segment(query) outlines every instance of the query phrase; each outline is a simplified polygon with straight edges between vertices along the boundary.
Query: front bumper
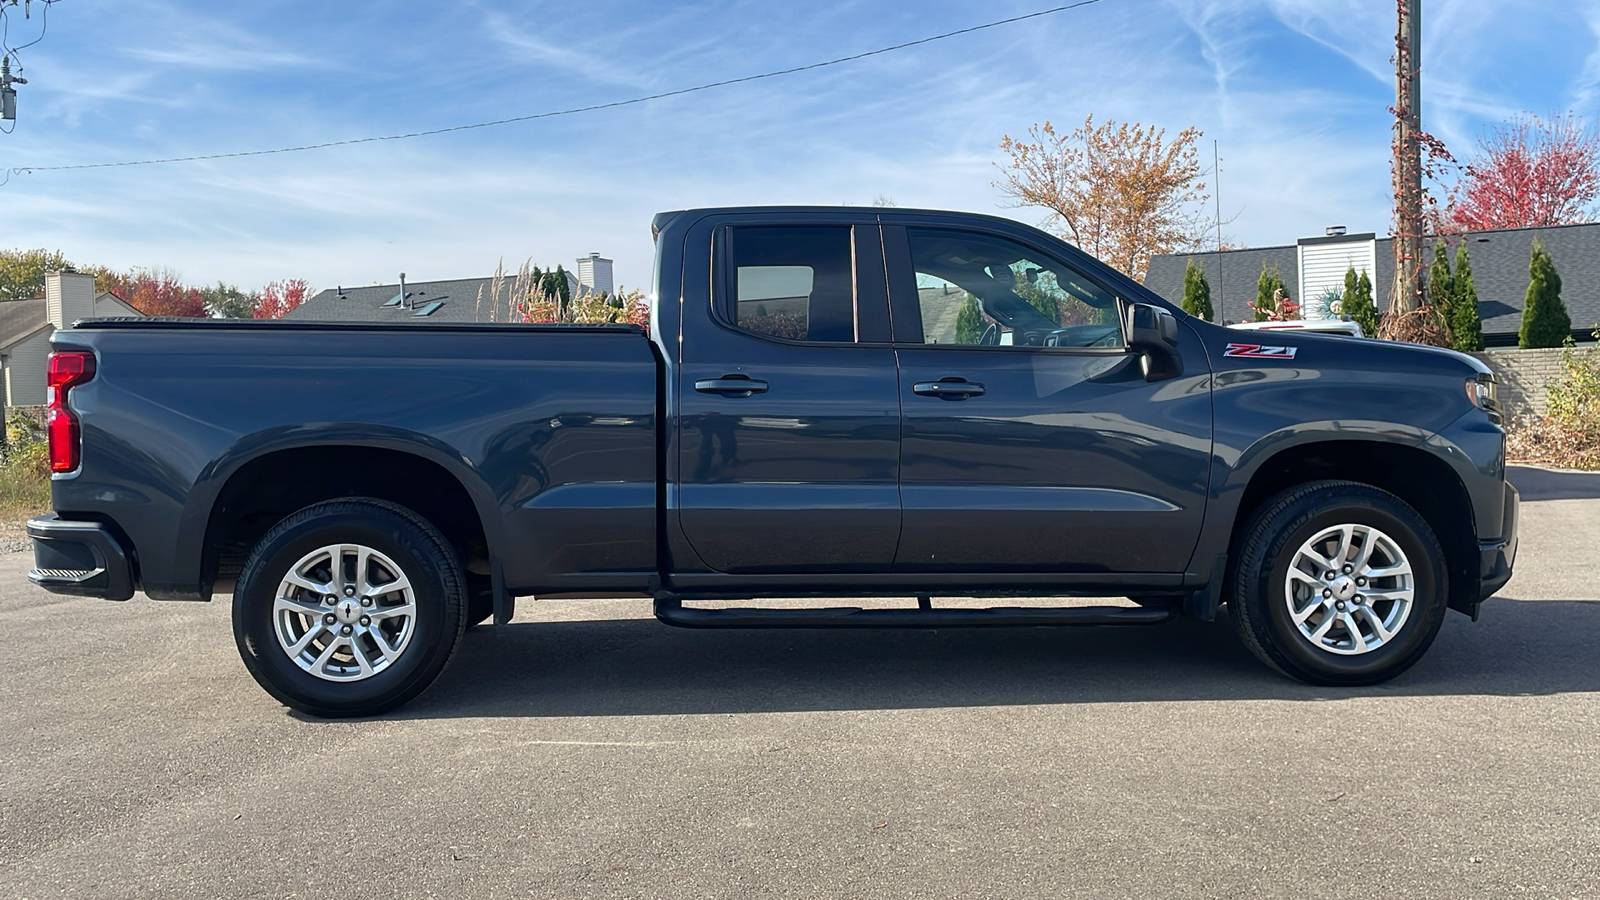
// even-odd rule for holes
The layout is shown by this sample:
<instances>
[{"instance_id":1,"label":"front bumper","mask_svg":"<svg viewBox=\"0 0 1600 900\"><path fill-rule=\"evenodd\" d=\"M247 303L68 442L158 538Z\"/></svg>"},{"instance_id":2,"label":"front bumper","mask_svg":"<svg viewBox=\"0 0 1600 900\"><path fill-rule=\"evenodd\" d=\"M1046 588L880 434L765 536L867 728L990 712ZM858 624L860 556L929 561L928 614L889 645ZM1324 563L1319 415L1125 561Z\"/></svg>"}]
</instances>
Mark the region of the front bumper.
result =
<instances>
[{"instance_id":1,"label":"front bumper","mask_svg":"<svg viewBox=\"0 0 1600 900\"><path fill-rule=\"evenodd\" d=\"M1510 580L1518 543L1518 508L1520 496L1516 488L1507 481L1502 526L1499 538L1489 541L1480 541L1480 601L1489 598Z\"/></svg>"},{"instance_id":2,"label":"front bumper","mask_svg":"<svg viewBox=\"0 0 1600 900\"><path fill-rule=\"evenodd\" d=\"M90 521L63 520L53 514L30 519L26 530L33 543L35 564L28 576L31 582L53 593L121 601L132 598L135 585L132 568L128 555L110 529L102 523Z\"/></svg>"}]
</instances>

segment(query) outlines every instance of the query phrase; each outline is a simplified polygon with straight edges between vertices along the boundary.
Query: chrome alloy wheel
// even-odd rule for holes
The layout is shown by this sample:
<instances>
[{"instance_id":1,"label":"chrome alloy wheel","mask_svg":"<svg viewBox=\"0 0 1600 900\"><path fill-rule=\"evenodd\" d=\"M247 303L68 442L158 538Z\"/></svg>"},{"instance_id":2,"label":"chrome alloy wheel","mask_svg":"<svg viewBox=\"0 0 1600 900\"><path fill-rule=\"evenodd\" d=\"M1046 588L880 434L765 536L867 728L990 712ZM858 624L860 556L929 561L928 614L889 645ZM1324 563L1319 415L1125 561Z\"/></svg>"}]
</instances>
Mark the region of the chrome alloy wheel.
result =
<instances>
[{"instance_id":1,"label":"chrome alloy wheel","mask_svg":"<svg viewBox=\"0 0 1600 900\"><path fill-rule=\"evenodd\" d=\"M1285 580L1285 598L1291 619L1305 639L1321 650L1342 655L1358 655L1378 649L1388 643L1403 627L1413 607L1415 582L1410 564L1397 542L1378 528L1362 524L1343 524L1325 528L1303 543L1292 559Z\"/></svg>"},{"instance_id":2,"label":"chrome alloy wheel","mask_svg":"<svg viewBox=\"0 0 1600 900\"><path fill-rule=\"evenodd\" d=\"M359 544L335 544L311 551L290 567L278 587L273 609L274 630L283 651L303 670L326 681L357 681L372 677L390 667L405 650L415 632L416 603L413 588L403 571L393 560L377 550Z\"/></svg>"}]
</instances>

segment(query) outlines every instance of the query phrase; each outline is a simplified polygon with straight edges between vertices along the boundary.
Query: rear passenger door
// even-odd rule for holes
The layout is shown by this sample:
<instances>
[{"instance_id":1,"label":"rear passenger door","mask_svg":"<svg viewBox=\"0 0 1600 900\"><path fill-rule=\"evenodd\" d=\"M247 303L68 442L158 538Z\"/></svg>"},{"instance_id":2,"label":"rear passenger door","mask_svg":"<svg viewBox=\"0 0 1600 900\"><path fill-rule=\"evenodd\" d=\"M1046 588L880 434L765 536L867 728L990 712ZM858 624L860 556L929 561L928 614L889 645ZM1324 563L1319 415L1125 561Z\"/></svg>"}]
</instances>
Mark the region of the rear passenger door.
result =
<instances>
[{"instance_id":1,"label":"rear passenger door","mask_svg":"<svg viewBox=\"0 0 1600 900\"><path fill-rule=\"evenodd\" d=\"M676 507L685 538L708 568L724 573L831 574L886 572L892 563L900 526L898 482L900 410L879 230L872 215L856 218L825 216L779 225L732 217L711 227L709 307L691 308L697 295L686 286L679 372Z\"/></svg>"}]
</instances>

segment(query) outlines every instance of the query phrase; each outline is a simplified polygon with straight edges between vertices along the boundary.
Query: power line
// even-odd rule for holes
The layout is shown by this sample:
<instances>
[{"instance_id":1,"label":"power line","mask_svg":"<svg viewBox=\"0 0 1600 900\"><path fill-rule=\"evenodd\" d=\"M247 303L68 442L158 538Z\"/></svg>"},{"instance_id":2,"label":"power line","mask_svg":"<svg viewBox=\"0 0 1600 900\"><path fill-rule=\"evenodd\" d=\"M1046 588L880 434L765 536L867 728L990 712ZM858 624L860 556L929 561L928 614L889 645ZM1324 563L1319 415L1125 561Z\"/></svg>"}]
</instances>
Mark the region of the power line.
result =
<instances>
[{"instance_id":1,"label":"power line","mask_svg":"<svg viewBox=\"0 0 1600 900\"><path fill-rule=\"evenodd\" d=\"M986 23L852 55L796 67L710 83L623 100L455 126L396 134L356 138L279 148L127 161L65 165L12 167L10 171L17 174L39 172L125 167L248 157L308 151L335 147L424 137L617 108L771 78L826 68L993 28L1076 9L1097 3L1102 0L1081 0L1073 3Z\"/></svg>"}]
</instances>

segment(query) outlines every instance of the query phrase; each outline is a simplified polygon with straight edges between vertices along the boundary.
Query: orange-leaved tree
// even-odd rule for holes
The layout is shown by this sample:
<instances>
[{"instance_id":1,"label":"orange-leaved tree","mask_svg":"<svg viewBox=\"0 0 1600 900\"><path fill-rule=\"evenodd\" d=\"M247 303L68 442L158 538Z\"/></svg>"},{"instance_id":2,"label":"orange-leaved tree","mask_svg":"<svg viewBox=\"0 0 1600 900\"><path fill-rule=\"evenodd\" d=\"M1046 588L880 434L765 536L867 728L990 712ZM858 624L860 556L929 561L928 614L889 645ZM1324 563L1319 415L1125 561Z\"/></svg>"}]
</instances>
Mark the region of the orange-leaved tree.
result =
<instances>
[{"instance_id":1,"label":"orange-leaved tree","mask_svg":"<svg viewBox=\"0 0 1600 900\"><path fill-rule=\"evenodd\" d=\"M287 279L270 282L262 288L253 311L253 317L257 319L279 319L303 303L308 297L310 292L308 283L302 279Z\"/></svg>"},{"instance_id":2,"label":"orange-leaved tree","mask_svg":"<svg viewBox=\"0 0 1600 900\"><path fill-rule=\"evenodd\" d=\"M126 272L118 272L103 268L90 269L96 276L96 290L111 292L147 316L206 317L205 297L200 289L184 284L176 271L162 267L148 269L133 269Z\"/></svg>"},{"instance_id":3,"label":"orange-leaved tree","mask_svg":"<svg viewBox=\"0 0 1600 900\"><path fill-rule=\"evenodd\" d=\"M1092 115L1076 130L1063 135L1048 121L1030 127L1025 138L1003 137L1000 146L1007 159L996 164L1004 176L994 184L1019 206L1039 206L1051 212L1046 226L1086 251L1142 282L1152 255L1201 248L1214 222L1205 214L1206 188L1195 145L1202 132L1188 127L1168 142L1164 129L1109 120L1097 126Z\"/></svg>"}]
</instances>

